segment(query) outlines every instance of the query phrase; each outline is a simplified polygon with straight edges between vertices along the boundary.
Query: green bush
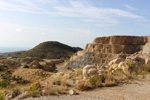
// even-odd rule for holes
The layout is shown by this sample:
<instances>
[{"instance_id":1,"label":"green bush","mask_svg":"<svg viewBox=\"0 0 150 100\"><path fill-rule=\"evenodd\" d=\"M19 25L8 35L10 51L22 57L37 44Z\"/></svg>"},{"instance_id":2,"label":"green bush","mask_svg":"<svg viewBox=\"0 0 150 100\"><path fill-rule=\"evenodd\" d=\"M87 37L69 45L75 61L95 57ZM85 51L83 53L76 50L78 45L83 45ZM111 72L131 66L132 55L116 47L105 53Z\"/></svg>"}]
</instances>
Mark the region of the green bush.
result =
<instances>
[{"instance_id":1,"label":"green bush","mask_svg":"<svg viewBox=\"0 0 150 100\"><path fill-rule=\"evenodd\" d=\"M26 64L22 67L24 68L28 68L30 67Z\"/></svg>"}]
</instances>

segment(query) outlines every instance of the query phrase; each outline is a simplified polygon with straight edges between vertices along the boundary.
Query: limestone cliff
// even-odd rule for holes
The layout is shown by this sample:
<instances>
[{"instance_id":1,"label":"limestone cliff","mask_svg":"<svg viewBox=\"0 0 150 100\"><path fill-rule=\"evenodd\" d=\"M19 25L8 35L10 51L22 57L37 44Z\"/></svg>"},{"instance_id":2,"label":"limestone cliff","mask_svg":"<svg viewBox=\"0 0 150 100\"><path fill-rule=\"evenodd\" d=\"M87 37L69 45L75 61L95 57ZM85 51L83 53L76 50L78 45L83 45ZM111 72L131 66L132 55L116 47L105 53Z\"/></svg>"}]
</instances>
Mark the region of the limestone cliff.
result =
<instances>
[{"instance_id":1,"label":"limestone cliff","mask_svg":"<svg viewBox=\"0 0 150 100\"><path fill-rule=\"evenodd\" d=\"M87 44L85 49L76 53L71 57L70 61L66 64L66 68L81 68L88 64L99 65L103 66L113 59L120 57L125 58L130 55L140 51L142 50L144 45L150 40L148 36L110 36L108 37L98 37L94 39L93 43L91 43Z\"/></svg>"}]
</instances>

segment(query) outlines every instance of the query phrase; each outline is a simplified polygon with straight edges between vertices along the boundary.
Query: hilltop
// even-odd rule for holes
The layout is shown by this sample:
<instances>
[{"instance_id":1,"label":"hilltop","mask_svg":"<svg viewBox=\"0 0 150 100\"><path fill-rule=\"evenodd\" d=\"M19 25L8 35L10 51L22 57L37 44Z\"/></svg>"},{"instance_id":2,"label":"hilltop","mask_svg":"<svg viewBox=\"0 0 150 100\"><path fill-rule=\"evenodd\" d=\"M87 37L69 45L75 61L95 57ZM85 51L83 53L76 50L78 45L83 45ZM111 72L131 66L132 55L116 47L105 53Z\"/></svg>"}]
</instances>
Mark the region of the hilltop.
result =
<instances>
[{"instance_id":1,"label":"hilltop","mask_svg":"<svg viewBox=\"0 0 150 100\"><path fill-rule=\"evenodd\" d=\"M16 57L37 57L42 58L53 59L68 58L73 54L79 50L83 50L81 48L77 47L72 47L62 43L55 41L49 41L41 43L40 44L31 49L27 51L15 53L16 54L12 54L9 56Z\"/></svg>"}]
</instances>

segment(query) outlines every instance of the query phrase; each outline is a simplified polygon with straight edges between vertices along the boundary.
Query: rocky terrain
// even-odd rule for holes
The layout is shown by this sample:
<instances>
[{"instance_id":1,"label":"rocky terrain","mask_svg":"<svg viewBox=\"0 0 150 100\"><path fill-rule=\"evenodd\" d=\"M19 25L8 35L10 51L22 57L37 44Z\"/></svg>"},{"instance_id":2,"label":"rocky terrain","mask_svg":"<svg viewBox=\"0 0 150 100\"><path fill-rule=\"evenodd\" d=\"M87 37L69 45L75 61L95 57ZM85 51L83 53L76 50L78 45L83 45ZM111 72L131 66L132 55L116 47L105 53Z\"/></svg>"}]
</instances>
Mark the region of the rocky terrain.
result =
<instances>
[{"instance_id":1,"label":"rocky terrain","mask_svg":"<svg viewBox=\"0 0 150 100\"><path fill-rule=\"evenodd\" d=\"M83 50L78 52L71 56L70 60L58 59L44 59L36 57L32 57L14 58L10 57L4 58L3 56L0 60L0 96L0 100L16 100L25 99L30 100L35 99L29 97L36 97L37 100L43 99L47 100L50 99L57 100L61 98L63 100L67 99L72 100L77 100L75 99L84 100L92 100L90 99L99 100L145 100L149 98L149 85L150 75L149 77L150 69L150 37L146 36L145 37L137 36L111 36L109 37L97 37L91 44L87 44L86 48ZM48 45L45 45L44 49L40 49L44 46L37 46L30 51L41 52L38 50L44 50L48 51L50 49L46 49L46 47L52 47ZM57 52L53 53L57 56L57 54L62 47L57 45L58 43L54 42L51 44L57 44L51 49ZM60 53L65 53L68 49L72 49L66 45ZM59 47L58 52L56 49ZM69 57L67 54L65 57Z\"/></svg>"},{"instance_id":2,"label":"rocky terrain","mask_svg":"<svg viewBox=\"0 0 150 100\"><path fill-rule=\"evenodd\" d=\"M36 57L48 59L58 59L62 58L66 59L70 58L70 56L79 50L83 50L81 48L77 47L73 47L63 44L59 42L53 41L49 41L41 43L32 49L29 50L24 52L20 52L13 54L9 55L12 57Z\"/></svg>"},{"instance_id":3,"label":"rocky terrain","mask_svg":"<svg viewBox=\"0 0 150 100\"><path fill-rule=\"evenodd\" d=\"M82 68L86 65L97 65L104 66L112 60L119 57L124 59L129 56L142 50L147 50L143 47L149 42L149 37L135 36L110 36L108 37L98 37L94 39L93 43L91 43L87 44L85 49L81 51L79 51L72 56L69 62L66 66L68 68ZM149 50L146 51L150 52L149 51Z\"/></svg>"}]
</instances>

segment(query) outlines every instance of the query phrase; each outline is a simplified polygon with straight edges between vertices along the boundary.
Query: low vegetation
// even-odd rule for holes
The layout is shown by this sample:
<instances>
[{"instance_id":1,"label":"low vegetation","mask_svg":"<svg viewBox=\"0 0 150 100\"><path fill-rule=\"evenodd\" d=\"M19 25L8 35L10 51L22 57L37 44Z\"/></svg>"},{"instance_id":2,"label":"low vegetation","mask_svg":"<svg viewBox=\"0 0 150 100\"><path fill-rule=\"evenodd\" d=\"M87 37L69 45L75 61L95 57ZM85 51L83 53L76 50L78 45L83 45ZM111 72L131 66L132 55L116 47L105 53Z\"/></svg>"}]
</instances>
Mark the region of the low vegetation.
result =
<instances>
[{"instance_id":1,"label":"low vegetation","mask_svg":"<svg viewBox=\"0 0 150 100\"><path fill-rule=\"evenodd\" d=\"M13 74L9 71L6 71L6 72L0 75L1 80L0 81L0 87L3 88L7 88L7 87L12 85L10 84L15 84L13 85L18 84L26 84L30 82L26 80L24 80L20 77L16 77L11 75Z\"/></svg>"},{"instance_id":2,"label":"low vegetation","mask_svg":"<svg viewBox=\"0 0 150 100\"><path fill-rule=\"evenodd\" d=\"M73 47L63 44L59 42L53 41L49 41L41 43L32 49L31 49L27 51L15 53L10 55L10 56L15 57L36 57L48 59L59 59L63 58L66 59L70 58L71 54L72 55L79 50L83 50L81 48L77 47Z\"/></svg>"},{"instance_id":3,"label":"low vegetation","mask_svg":"<svg viewBox=\"0 0 150 100\"><path fill-rule=\"evenodd\" d=\"M0 92L0 100L5 100L5 94Z\"/></svg>"},{"instance_id":4,"label":"low vegetation","mask_svg":"<svg viewBox=\"0 0 150 100\"><path fill-rule=\"evenodd\" d=\"M12 76L12 71L7 71L1 74L0 77L1 81L0 82L0 88L15 88L17 85L18 84L24 85L25 86L24 90L26 90L28 95L28 97L35 97L47 95L52 95L67 94L70 89L72 89L78 91L84 91L97 88L104 87L109 87L118 85L126 83L131 83L131 80L135 79L140 75L143 77L141 78L145 78L146 74L148 74L150 71L150 67L148 64L141 67L136 67L136 68L128 73L124 73L122 70L118 70L112 71L113 70L99 68L99 70L102 70L106 72L105 75L100 75L94 76L96 75L90 76L87 80L83 80L83 74L82 76L83 69L75 69L67 70L63 72L59 72L55 73L46 72L47 74L50 73L51 75L47 77L38 76L38 74L36 74L35 78L37 79L31 82L23 79L20 77ZM0 93L0 100L4 100L4 96L6 96L2 93ZM22 69L27 70L29 69L23 69L29 67L25 64ZM131 66L132 66L132 63L130 62L127 63ZM42 71L41 73L45 73L45 71ZM31 84L30 85L29 87L27 83ZM14 84L12 86L12 83L16 83ZM37 72L35 73L39 73L40 72Z\"/></svg>"}]
</instances>

